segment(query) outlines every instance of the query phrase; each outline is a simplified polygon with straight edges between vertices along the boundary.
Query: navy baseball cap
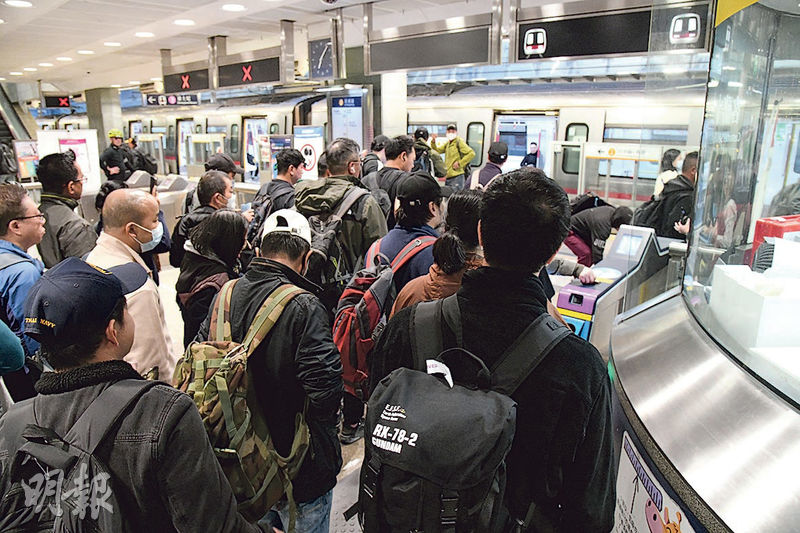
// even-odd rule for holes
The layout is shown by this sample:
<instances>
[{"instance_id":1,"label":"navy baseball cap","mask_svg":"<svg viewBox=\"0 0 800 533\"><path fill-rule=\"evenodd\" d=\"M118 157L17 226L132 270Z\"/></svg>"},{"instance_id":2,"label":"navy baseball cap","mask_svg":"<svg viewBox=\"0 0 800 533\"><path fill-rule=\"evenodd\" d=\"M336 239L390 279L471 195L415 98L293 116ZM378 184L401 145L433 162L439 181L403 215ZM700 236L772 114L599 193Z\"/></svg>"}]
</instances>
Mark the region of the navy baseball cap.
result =
<instances>
[{"instance_id":1,"label":"navy baseball cap","mask_svg":"<svg viewBox=\"0 0 800 533\"><path fill-rule=\"evenodd\" d=\"M147 271L136 263L128 263L105 270L72 256L45 272L31 289L25 303L25 333L37 340L54 340L60 345L72 344L86 334L87 329L95 328L108 318L121 298L143 286L148 277Z\"/></svg>"}]
</instances>

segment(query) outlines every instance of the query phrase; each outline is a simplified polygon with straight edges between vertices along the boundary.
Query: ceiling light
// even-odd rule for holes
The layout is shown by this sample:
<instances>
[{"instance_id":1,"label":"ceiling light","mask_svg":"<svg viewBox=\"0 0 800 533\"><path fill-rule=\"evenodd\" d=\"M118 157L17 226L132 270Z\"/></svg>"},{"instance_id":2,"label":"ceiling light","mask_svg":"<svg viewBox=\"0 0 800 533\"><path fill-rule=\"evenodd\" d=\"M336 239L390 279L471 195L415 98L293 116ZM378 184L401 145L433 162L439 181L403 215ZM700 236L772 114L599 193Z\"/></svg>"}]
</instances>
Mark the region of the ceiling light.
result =
<instances>
[{"instance_id":1,"label":"ceiling light","mask_svg":"<svg viewBox=\"0 0 800 533\"><path fill-rule=\"evenodd\" d=\"M120 84L113 84L109 87L114 88L120 88L123 86Z\"/></svg>"},{"instance_id":2,"label":"ceiling light","mask_svg":"<svg viewBox=\"0 0 800 533\"><path fill-rule=\"evenodd\" d=\"M109 47L120 47L121 45L121 43L117 42L104 42L104 46Z\"/></svg>"},{"instance_id":3,"label":"ceiling light","mask_svg":"<svg viewBox=\"0 0 800 533\"><path fill-rule=\"evenodd\" d=\"M31 2L24 0L4 0L4 4L11 7L26 8L33 7L33 4Z\"/></svg>"},{"instance_id":4,"label":"ceiling light","mask_svg":"<svg viewBox=\"0 0 800 533\"><path fill-rule=\"evenodd\" d=\"M137 80L133 80L135 81L129 81L128 84L131 85L139 85L141 82Z\"/></svg>"},{"instance_id":5,"label":"ceiling light","mask_svg":"<svg viewBox=\"0 0 800 533\"><path fill-rule=\"evenodd\" d=\"M157 82L163 81L162 80L162 78L158 77L153 77L155 78L150 78L150 81Z\"/></svg>"},{"instance_id":6,"label":"ceiling light","mask_svg":"<svg viewBox=\"0 0 800 533\"><path fill-rule=\"evenodd\" d=\"M5 22L5 20L4 19L0 19L0 24L6 23Z\"/></svg>"},{"instance_id":7,"label":"ceiling light","mask_svg":"<svg viewBox=\"0 0 800 533\"><path fill-rule=\"evenodd\" d=\"M194 21L190 19L176 19L174 22L175 25L182 26L191 26L195 25L195 21Z\"/></svg>"},{"instance_id":8,"label":"ceiling light","mask_svg":"<svg viewBox=\"0 0 800 533\"><path fill-rule=\"evenodd\" d=\"M230 12L241 12L246 10L245 6L244 6L240 4L226 4L222 6L222 10Z\"/></svg>"},{"instance_id":9,"label":"ceiling light","mask_svg":"<svg viewBox=\"0 0 800 533\"><path fill-rule=\"evenodd\" d=\"M81 55L93 55L95 52L91 50L78 50L77 53Z\"/></svg>"},{"instance_id":10,"label":"ceiling light","mask_svg":"<svg viewBox=\"0 0 800 533\"><path fill-rule=\"evenodd\" d=\"M719 86L719 81L717 80L710 80L708 83L708 87L710 88L714 88Z\"/></svg>"},{"instance_id":11,"label":"ceiling light","mask_svg":"<svg viewBox=\"0 0 800 533\"><path fill-rule=\"evenodd\" d=\"M136 37L143 38L149 38L154 37L154 34L152 32L148 32L142 31L144 32L136 32L135 35Z\"/></svg>"},{"instance_id":12,"label":"ceiling light","mask_svg":"<svg viewBox=\"0 0 800 533\"><path fill-rule=\"evenodd\" d=\"M39 63L39 66L42 67L50 67L55 66L51 63L47 62L42 62L44 63Z\"/></svg>"},{"instance_id":13,"label":"ceiling light","mask_svg":"<svg viewBox=\"0 0 800 533\"><path fill-rule=\"evenodd\" d=\"M72 61L72 59L71 57L67 57L63 56L61 57L57 57L56 59L63 62Z\"/></svg>"},{"instance_id":14,"label":"ceiling light","mask_svg":"<svg viewBox=\"0 0 800 533\"><path fill-rule=\"evenodd\" d=\"M6 81L6 78L2 77L0 77L0 81Z\"/></svg>"},{"instance_id":15,"label":"ceiling light","mask_svg":"<svg viewBox=\"0 0 800 533\"><path fill-rule=\"evenodd\" d=\"M15 76L22 76L24 72L12 71L8 74Z\"/></svg>"},{"instance_id":16,"label":"ceiling light","mask_svg":"<svg viewBox=\"0 0 800 533\"><path fill-rule=\"evenodd\" d=\"M30 67L26 67L22 70L29 72L36 72L37 70L37 68Z\"/></svg>"},{"instance_id":17,"label":"ceiling light","mask_svg":"<svg viewBox=\"0 0 800 533\"><path fill-rule=\"evenodd\" d=\"M743 83L741 82L735 81L731 81L727 83L729 87L739 88L743 86Z\"/></svg>"}]
</instances>

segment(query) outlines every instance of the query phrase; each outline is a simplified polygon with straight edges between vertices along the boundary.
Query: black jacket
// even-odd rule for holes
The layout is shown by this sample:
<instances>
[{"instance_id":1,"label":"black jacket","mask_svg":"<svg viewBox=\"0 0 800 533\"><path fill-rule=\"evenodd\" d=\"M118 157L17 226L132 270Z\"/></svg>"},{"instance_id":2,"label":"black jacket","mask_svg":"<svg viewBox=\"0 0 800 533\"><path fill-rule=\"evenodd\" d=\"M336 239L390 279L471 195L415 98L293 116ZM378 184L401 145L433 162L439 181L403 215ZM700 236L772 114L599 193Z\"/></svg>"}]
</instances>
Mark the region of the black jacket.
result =
<instances>
[{"instance_id":1,"label":"black jacket","mask_svg":"<svg viewBox=\"0 0 800 533\"><path fill-rule=\"evenodd\" d=\"M288 182L278 179L274 179L261 187L256 196L253 202L254 204L261 200L267 196L271 197L271 204L270 211L273 212L283 209L290 209L294 207L295 197L294 187Z\"/></svg>"},{"instance_id":2,"label":"black jacket","mask_svg":"<svg viewBox=\"0 0 800 533\"><path fill-rule=\"evenodd\" d=\"M100 165L108 179L123 181L129 178L133 171L131 162L127 154L122 148L111 145L102 152L100 159ZM111 167L119 167L120 171L118 174L110 174L108 169Z\"/></svg>"},{"instance_id":3,"label":"black jacket","mask_svg":"<svg viewBox=\"0 0 800 533\"><path fill-rule=\"evenodd\" d=\"M388 194L390 203L387 218L387 228L394 228L396 223L394 212L395 201L397 194L397 190L400 184L410 174L401 170L385 166L375 173L365 176L362 181L366 187L372 190L374 185L383 190Z\"/></svg>"},{"instance_id":4,"label":"black jacket","mask_svg":"<svg viewBox=\"0 0 800 533\"><path fill-rule=\"evenodd\" d=\"M579 212L571 217L571 230L592 249L592 262L595 264L602 260L606 240L608 239L612 229L611 219L616 208L607 205L588 209Z\"/></svg>"},{"instance_id":5,"label":"black jacket","mask_svg":"<svg viewBox=\"0 0 800 533\"><path fill-rule=\"evenodd\" d=\"M612 530L616 502L610 381L601 357L595 348L573 334L560 342L511 397L518 403L516 434L507 461L507 499L511 514L523 518L532 499L553 520L558 520L559 505L563 510L560 530L566 532L603 532ZM482 359L489 368L533 320L546 312L546 299L540 278L485 267L465 273L457 296L462 316L464 347ZM397 367L412 367L410 329L413 306L400 311L391 319L371 354L370 385L373 390L378 382ZM446 340L446 347L455 344Z\"/></svg>"},{"instance_id":6,"label":"black jacket","mask_svg":"<svg viewBox=\"0 0 800 533\"><path fill-rule=\"evenodd\" d=\"M342 392L342 369L339 351L333 343L328 313L314 294L300 294L288 304L268 336L250 357L248 368L252 375L258 400L277 450L282 455L288 455L295 429L295 415L302 411L306 397L309 402L307 419L311 437L311 446L299 472L293 481L294 499L299 502L312 501L333 488L342 465L341 449L337 434L337 418ZM314 293L318 288L284 265L262 258L255 258L243 278L237 282L232 294L230 315L232 340L241 342L264 300L281 285L290 283ZM199 340L207 340L210 319L206 317L198 335Z\"/></svg>"},{"instance_id":7,"label":"black jacket","mask_svg":"<svg viewBox=\"0 0 800 533\"><path fill-rule=\"evenodd\" d=\"M171 239L171 244L169 252L169 262L173 266L180 269L185 252L184 245L191 235L191 231L207 217L214 213L216 209L208 205L198 207L183 216L174 227Z\"/></svg>"},{"instance_id":8,"label":"black jacket","mask_svg":"<svg viewBox=\"0 0 800 533\"><path fill-rule=\"evenodd\" d=\"M685 239L685 235L678 232L674 229L674 223L680 221L685 215L693 219L694 193L694 184L682 175L680 175L666 183L660 197L662 204L659 208L661 213L661 217L655 230L657 235L677 239Z\"/></svg>"},{"instance_id":9,"label":"black jacket","mask_svg":"<svg viewBox=\"0 0 800 533\"><path fill-rule=\"evenodd\" d=\"M361 175L364 177L373 172L378 171L381 167L382 163L379 156L373 152L369 152L362 158L361 163Z\"/></svg>"},{"instance_id":10,"label":"black jacket","mask_svg":"<svg viewBox=\"0 0 800 533\"><path fill-rule=\"evenodd\" d=\"M176 532L214 531L225 532L261 531L256 526L248 524L238 512L235 497L212 449L197 409L188 396L167 385L158 385L146 391L98 448L96 455L107 466L112 477L113 489L129 531ZM37 424L64 436L93 400L112 383L125 379L142 379L128 363L123 361L110 361L80 367L59 373L45 372L35 386L40 394L33 399ZM3 417L0 421L0 494L6 494L9 487L8 473L15 451L22 444L20 434L10 434ZM11 515L7 509L0 509L0 530L6 531Z\"/></svg>"},{"instance_id":11,"label":"black jacket","mask_svg":"<svg viewBox=\"0 0 800 533\"><path fill-rule=\"evenodd\" d=\"M490 161L479 171L478 183L483 187L486 187L492 179L501 174L502 170L500 166Z\"/></svg>"},{"instance_id":12,"label":"black jacket","mask_svg":"<svg viewBox=\"0 0 800 533\"><path fill-rule=\"evenodd\" d=\"M184 326L184 348L188 346L195 337L203 321L208 314L211 304L222 285L230 279L237 277L232 270L228 268L222 260L216 257L208 257L192 251L187 251L183 259L178 279L175 286L176 294L176 299L182 315Z\"/></svg>"}]
</instances>

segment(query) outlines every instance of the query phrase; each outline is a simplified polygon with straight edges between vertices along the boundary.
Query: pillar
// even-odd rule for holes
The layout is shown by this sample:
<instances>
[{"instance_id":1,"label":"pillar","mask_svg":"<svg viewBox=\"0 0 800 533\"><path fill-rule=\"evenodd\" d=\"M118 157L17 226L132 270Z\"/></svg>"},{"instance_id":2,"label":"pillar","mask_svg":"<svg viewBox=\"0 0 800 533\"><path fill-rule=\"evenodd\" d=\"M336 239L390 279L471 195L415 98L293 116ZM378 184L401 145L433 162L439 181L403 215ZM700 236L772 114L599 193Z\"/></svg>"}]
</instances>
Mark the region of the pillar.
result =
<instances>
[{"instance_id":1,"label":"pillar","mask_svg":"<svg viewBox=\"0 0 800 533\"><path fill-rule=\"evenodd\" d=\"M381 74L380 108L381 118L381 128L380 133L390 137L407 134L407 76L405 72L399 72L397 73L391 73Z\"/></svg>"},{"instance_id":2,"label":"pillar","mask_svg":"<svg viewBox=\"0 0 800 533\"><path fill-rule=\"evenodd\" d=\"M84 94L86 99L89 128L97 130L98 146L99 154L108 146L108 139L107 134L110 129L116 128L122 130L124 125L123 122L120 102L119 91L114 88L99 88L86 90Z\"/></svg>"}]
</instances>

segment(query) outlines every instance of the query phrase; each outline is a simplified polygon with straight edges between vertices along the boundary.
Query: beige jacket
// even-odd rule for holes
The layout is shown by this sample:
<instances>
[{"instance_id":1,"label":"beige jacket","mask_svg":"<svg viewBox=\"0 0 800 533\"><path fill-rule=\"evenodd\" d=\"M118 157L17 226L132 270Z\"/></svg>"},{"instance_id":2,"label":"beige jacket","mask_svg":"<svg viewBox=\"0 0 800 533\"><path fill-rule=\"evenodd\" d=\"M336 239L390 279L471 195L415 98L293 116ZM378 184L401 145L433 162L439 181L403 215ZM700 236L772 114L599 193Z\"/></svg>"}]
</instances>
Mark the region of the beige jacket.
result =
<instances>
[{"instance_id":1,"label":"beige jacket","mask_svg":"<svg viewBox=\"0 0 800 533\"><path fill-rule=\"evenodd\" d=\"M160 298L157 286L152 279L148 279L142 287L127 296L128 311L135 321L135 333L133 345L125 359L141 374L155 366L159 367L159 376L162 381L171 382L177 358L170 354L172 343L165 320L165 313ZM109 268L134 261L150 271L137 252L115 237L104 232L98 237L96 246L87 257L87 262L103 268Z\"/></svg>"}]
</instances>

